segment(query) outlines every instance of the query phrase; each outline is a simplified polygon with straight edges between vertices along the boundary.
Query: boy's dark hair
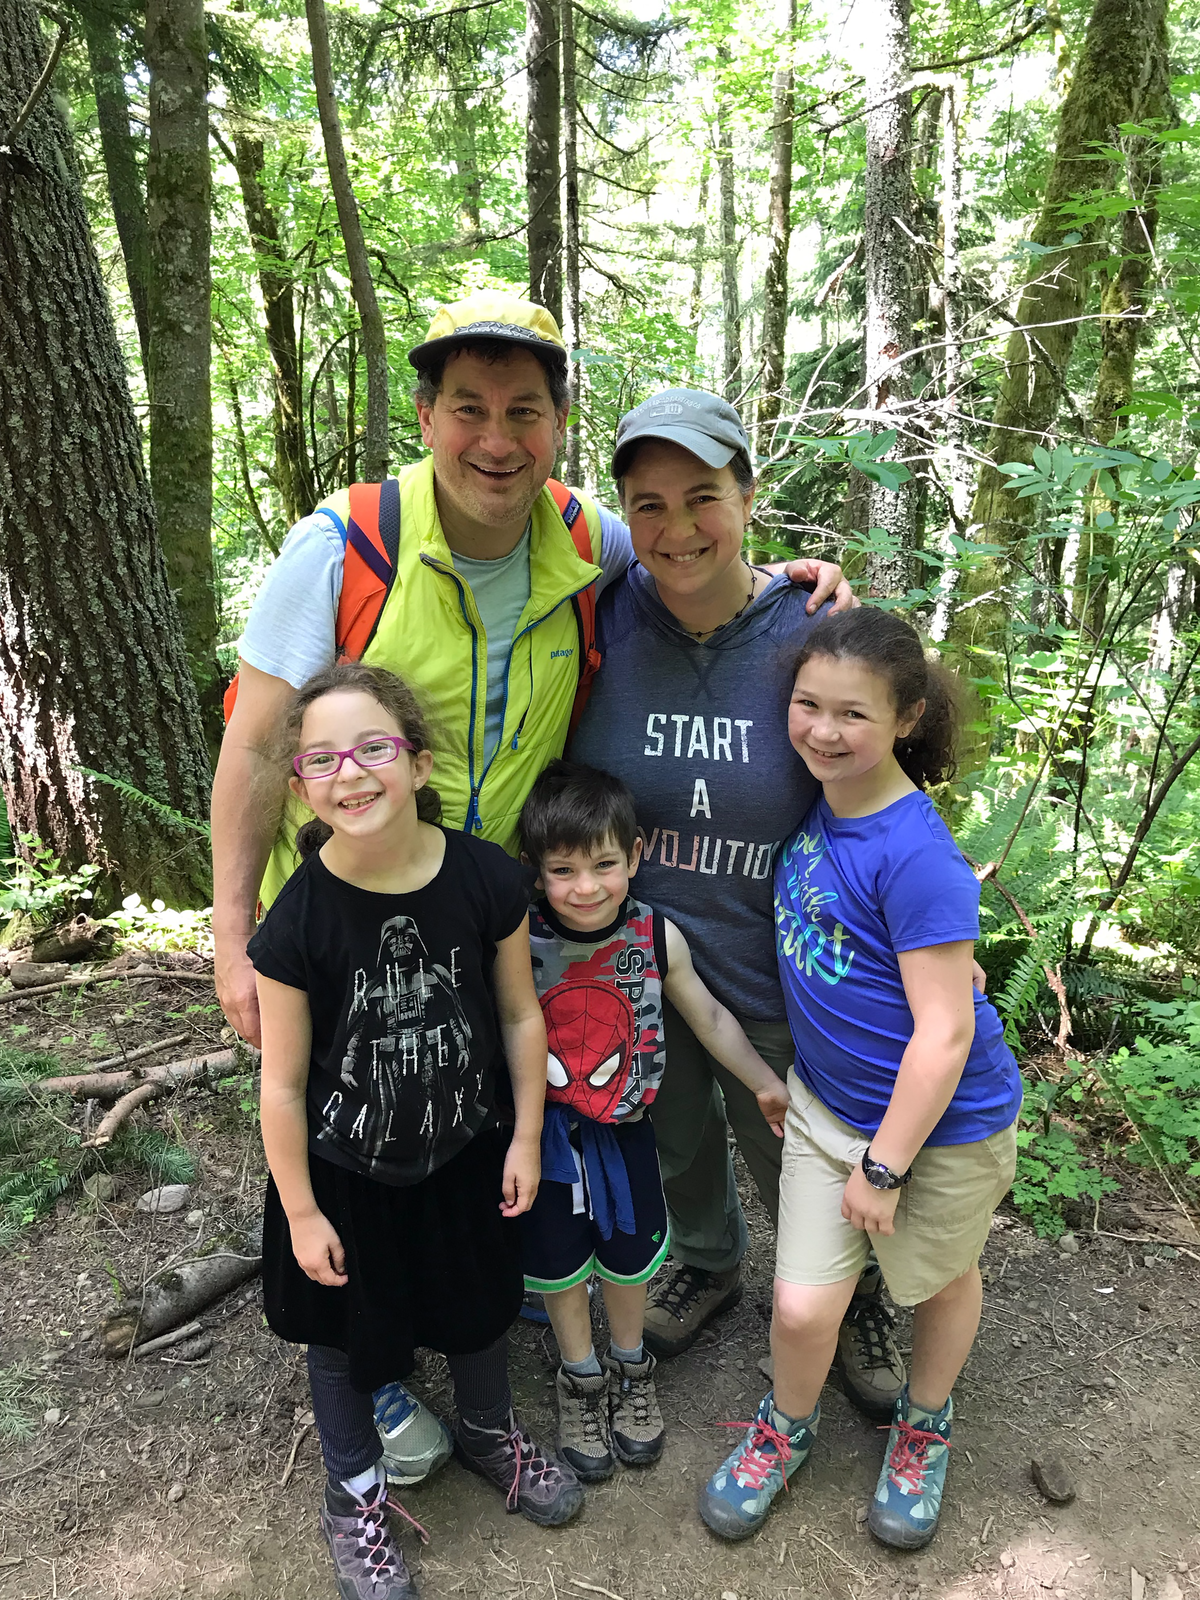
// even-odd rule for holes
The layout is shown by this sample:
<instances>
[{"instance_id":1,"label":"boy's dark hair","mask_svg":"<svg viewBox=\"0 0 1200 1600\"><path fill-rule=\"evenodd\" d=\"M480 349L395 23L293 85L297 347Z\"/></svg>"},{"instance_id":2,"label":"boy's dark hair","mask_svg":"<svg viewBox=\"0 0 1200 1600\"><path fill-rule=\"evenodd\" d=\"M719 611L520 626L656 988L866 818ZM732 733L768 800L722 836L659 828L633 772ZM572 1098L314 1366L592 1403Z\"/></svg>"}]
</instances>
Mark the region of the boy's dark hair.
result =
<instances>
[{"instance_id":1,"label":"boy's dark hair","mask_svg":"<svg viewBox=\"0 0 1200 1600\"><path fill-rule=\"evenodd\" d=\"M795 662L795 673L814 656L858 661L887 682L893 707L900 716L923 699L926 709L910 733L895 744L894 755L905 774L921 788L948 780L955 771L955 749L961 721L957 681L939 662L928 660L917 632L897 614L866 606L844 613L825 615L810 633Z\"/></svg>"},{"instance_id":2,"label":"boy's dark hair","mask_svg":"<svg viewBox=\"0 0 1200 1600\"><path fill-rule=\"evenodd\" d=\"M528 346L518 345L509 340L480 338L444 349L417 367L417 379L412 398L433 407L441 391L445 367L451 356L465 353L490 364L508 362L523 351L534 355L545 372L553 409L559 414L567 406L569 398L569 381L565 359L553 359Z\"/></svg>"},{"instance_id":3,"label":"boy's dark hair","mask_svg":"<svg viewBox=\"0 0 1200 1600\"><path fill-rule=\"evenodd\" d=\"M634 799L629 787L619 778L583 764L559 759L551 762L537 779L520 813L519 824L522 851L533 865L540 868L546 855L556 851L569 852L594 850L612 839L629 859L639 834Z\"/></svg>"}]
</instances>

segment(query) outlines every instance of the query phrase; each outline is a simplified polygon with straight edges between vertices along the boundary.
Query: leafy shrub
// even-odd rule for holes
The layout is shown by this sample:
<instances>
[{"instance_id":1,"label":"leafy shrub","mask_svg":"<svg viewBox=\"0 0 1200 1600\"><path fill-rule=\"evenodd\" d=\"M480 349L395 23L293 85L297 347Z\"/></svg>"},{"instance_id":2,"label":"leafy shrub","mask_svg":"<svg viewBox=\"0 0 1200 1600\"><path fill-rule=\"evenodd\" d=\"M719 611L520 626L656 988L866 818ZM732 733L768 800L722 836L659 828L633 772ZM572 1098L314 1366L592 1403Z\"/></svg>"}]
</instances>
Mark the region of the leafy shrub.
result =
<instances>
[{"instance_id":1,"label":"leafy shrub","mask_svg":"<svg viewBox=\"0 0 1200 1600\"><path fill-rule=\"evenodd\" d=\"M1096 1064L1097 1075L1135 1129L1138 1137L1124 1152L1131 1161L1181 1168L1191 1177L1200 1177L1200 999L1186 997L1170 1002L1144 1001L1144 1013L1151 1026L1145 1034L1139 1034L1132 1048L1119 1048L1104 1065ZM1185 979L1186 989L1194 992L1195 984Z\"/></svg>"},{"instance_id":2,"label":"leafy shrub","mask_svg":"<svg viewBox=\"0 0 1200 1600\"><path fill-rule=\"evenodd\" d=\"M1053 1116L1053 1107L1061 1094L1074 1088L1076 1076L1069 1074L1058 1083L1024 1081L1024 1095L1017 1136L1018 1154L1012 1197L1017 1208L1029 1218L1040 1237L1057 1237L1066 1229L1065 1208L1072 1201L1089 1200L1093 1203L1117 1188L1116 1182L1085 1160L1071 1131Z\"/></svg>"},{"instance_id":3,"label":"leafy shrub","mask_svg":"<svg viewBox=\"0 0 1200 1600\"><path fill-rule=\"evenodd\" d=\"M122 900L122 908L105 919L104 924L116 930L118 946L159 951L188 950L207 956L213 955L211 908L200 910L172 910L157 898L147 908L135 892Z\"/></svg>"},{"instance_id":4,"label":"leafy shrub","mask_svg":"<svg viewBox=\"0 0 1200 1600\"><path fill-rule=\"evenodd\" d=\"M28 855L5 856L2 864L10 870L6 873L4 887L0 888L0 913L13 914L24 913L37 925L50 923L75 910L80 902L92 900L92 891L88 886L100 873L99 867L86 864L69 873L63 871L60 859L34 835L22 835L19 840Z\"/></svg>"}]
</instances>

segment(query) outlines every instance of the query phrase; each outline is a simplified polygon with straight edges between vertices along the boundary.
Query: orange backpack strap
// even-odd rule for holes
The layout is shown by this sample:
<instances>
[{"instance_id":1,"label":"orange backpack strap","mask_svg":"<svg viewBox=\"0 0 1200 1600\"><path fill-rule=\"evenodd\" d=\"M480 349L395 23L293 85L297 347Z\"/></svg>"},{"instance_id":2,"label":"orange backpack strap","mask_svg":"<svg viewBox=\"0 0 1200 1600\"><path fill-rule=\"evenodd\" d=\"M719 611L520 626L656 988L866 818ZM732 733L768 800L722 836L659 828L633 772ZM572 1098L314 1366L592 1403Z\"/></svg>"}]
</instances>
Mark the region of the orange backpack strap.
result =
<instances>
[{"instance_id":1,"label":"orange backpack strap","mask_svg":"<svg viewBox=\"0 0 1200 1600\"><path fill-rule=\"evenodd\" d=\"M347 526L328 506L320 509L336 525L343 542L343 581L335 624L335 642L337 661L359 661L372 639L395 576L400 530L400 496L398 479L389 477L383 484L356 483L349 487L350 517ZM236 674L223 695L224 721L228 724L237 698L238 678Z\"/></svg>"},{"instance_id":2,"label":"orange backpack strap","mask_svg":"<svg viewBox=\"0 0 1200 1600\"><path fill-rule=\"evenodd\" d=\"M360 661L373 636L394 580L400 536L400 498L398 478L388 478L382 483L356 483L349 487L349 519L344 532L344 574L335 627L335 641L338 661Z\"/></svg>"},{"instance_id":3,"label":"orange backpack strap","mask_svg":"<svg viewBox=\"0 0 1200 1600\"><path fill-rule=\"evenodd\" d=\"M594 677L603 660L596 641L596 587L594 581L573 597L580 640L580 675L568 733L574 732L589 698ZM547 485L582 560L595 565L589 526L579 501L570 489L556 480L549 479Z\"/></svg>"}]
</instances>

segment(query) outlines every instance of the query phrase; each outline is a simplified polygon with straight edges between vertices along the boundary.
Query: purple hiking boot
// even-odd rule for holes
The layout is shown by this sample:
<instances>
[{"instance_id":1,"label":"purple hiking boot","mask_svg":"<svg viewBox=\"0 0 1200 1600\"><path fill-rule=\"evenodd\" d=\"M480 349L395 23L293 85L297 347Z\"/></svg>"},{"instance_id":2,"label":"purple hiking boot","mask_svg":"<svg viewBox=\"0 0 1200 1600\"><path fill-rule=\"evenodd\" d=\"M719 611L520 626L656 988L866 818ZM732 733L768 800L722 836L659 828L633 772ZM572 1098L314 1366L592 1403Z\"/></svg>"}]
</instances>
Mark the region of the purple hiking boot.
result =
<instances>
[{"instance_id":1,"label":"purple hiking boot","mask_svg":"<svg viewBox=\"0 0 1200 1600\"><path fill-rule=\"evenodd\" d=\"M340 1600L420 1600L417 1589L388 1526L388 1510L397 1510L420 1532L423 1542L428 1537L424 1529L387 1495L385 1483L378 1484L363 1499L339 1487L327 1486L320 1512L320 1524L332 1556Z\"/></svg>"},{"instance_id":2,"label":"purple hiking boot","mask_svg":"<svg viewBox=\"0 0 1200 1600\"><path fill-rule=\"evenodd\" d=\"M506 1497L506 1508L542 1526L560 1526L576 1515L583 1503L584 1491L572 1468L536 1442L510 1412L509 1426L494 1430L479 1430L460 1423L456 1436L456 1453L464 1466L491 1482Z\"/></svg>"}]
</instances>

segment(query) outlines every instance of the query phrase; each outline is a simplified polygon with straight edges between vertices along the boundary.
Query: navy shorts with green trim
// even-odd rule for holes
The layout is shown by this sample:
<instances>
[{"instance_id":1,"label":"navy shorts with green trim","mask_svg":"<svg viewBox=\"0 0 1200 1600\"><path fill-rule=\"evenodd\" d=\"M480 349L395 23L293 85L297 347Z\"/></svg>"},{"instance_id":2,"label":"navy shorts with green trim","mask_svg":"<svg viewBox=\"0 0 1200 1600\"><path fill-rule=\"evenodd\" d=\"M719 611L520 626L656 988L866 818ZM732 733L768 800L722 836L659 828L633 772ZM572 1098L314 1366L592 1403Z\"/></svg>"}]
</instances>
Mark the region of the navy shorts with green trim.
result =
<instances>
[{"instance_id":1,"label":"navy shorts with green trim","mask_svg":"<svg viewBox=\"0 0 1200 1600\"><path fill-rule=\"evenodd\" d=\"M636 1232L627 1234L615 1229L608 1240L603 1239L594 1220L585 1212L574 1214L571 1184L543 1180L531 1210L518 1218L522 1231L522 1251L526 1290L542 1293L559 1292L587 1280L593 1272L610 1283L634 1285L649 1281L669 1252L669 1229L653 1126L648 1113L637 1121L614 1126L629 1178Z\"/></svg>"}]
</instances>

